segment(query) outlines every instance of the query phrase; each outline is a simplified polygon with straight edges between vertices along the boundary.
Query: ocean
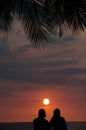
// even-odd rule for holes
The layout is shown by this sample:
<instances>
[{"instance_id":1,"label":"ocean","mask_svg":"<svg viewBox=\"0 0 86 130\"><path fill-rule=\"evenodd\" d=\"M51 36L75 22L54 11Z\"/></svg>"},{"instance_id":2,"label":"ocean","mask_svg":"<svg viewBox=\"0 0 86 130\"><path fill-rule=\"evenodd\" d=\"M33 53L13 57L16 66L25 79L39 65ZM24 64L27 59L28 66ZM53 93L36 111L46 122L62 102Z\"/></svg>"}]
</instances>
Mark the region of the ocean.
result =
<instances>
[{"instance_id":1,"label":"ocean","mask_svg":"<svg viewBox=\"0 0 86 130\"><path fill-rule=\"evenodd\" d=\"M33 127L32 122L19 122L15 123L0 123L0 130L33 130ZM86 130L86 122L67 122L67 124L68 130Z\"/></svg>"}]
</instances>

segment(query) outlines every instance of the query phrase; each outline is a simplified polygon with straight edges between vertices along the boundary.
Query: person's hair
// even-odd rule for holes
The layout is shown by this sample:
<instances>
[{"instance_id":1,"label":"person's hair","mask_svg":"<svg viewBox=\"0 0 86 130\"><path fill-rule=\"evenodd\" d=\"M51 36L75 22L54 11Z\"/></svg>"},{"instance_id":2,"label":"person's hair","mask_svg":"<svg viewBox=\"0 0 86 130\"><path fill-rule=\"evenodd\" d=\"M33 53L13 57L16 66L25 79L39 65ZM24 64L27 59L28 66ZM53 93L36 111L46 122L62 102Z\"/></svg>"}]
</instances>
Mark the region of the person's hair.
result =
<instances>
[{"instance_id":1,"label":"person's hair","mask_svg":"<svg viewBox=\"0 0 86 130\"><path fill-rule=\"evenodd\" d=\"M38 117L42 118L46 117L46 114L44 109L40 109L38 113Z\"/></svg>"},{"instance_id":2,"label":"person's hair","mask_svg":"<svg viewBox=\"0 0 86 130\"><path fill-rule=\"evenodd\" d=\"M54 111L54 116L60 116L61 113L59 109L57 107Z\"/></svg>"}]
</instances>

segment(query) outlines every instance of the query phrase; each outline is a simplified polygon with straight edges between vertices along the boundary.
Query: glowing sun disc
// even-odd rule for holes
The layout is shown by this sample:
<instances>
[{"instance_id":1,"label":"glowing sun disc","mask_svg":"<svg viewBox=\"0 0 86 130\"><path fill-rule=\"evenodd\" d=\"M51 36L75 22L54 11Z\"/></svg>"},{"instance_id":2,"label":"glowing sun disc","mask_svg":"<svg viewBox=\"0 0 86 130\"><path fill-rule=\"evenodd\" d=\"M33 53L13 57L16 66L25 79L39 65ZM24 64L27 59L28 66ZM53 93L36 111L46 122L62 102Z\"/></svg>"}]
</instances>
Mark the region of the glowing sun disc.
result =
<instances>
[{"instance_id":1,"label":"glowing sun disc","mask_svg":"<svg viewBox=\"0 0 86 130\"><path fill-rule=\"evenodd\" d=\"M50 100L46 98L46 99L43 100L43 104L46 105L48 105L50 102Z\"/></svg>"}]
</instances>

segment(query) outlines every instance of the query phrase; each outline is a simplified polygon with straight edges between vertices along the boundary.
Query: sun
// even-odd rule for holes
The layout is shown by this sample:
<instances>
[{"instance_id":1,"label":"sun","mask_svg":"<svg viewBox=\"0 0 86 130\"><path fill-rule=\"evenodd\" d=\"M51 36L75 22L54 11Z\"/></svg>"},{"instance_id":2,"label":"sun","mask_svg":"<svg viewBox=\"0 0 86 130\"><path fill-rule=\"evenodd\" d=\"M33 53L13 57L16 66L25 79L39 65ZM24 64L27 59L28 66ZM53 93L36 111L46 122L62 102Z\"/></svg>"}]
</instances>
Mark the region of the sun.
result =
<instances>
[{"instance_id":1,"label":"sun","mask_svg":"<svg viewBox=\"0 0 86 130\"><path fill-rule=\"evenodd\" d=\"M50 104L50 100L48 98L44 98L46 99L43 99L43 104L45 105L49 105Z\"/></svg>"}]
</instances>

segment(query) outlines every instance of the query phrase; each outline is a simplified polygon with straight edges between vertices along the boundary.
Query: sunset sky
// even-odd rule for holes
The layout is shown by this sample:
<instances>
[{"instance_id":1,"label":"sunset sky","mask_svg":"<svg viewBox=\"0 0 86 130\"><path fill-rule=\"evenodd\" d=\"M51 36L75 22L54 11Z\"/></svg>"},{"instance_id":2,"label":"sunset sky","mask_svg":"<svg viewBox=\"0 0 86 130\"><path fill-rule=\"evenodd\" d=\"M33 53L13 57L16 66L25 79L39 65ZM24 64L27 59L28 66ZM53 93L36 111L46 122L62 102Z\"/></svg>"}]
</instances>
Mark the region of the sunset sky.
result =
<instances>
[{"instance_id":1,"label":"sunset sky","mask_svg":"<svg viewBox=\"0 0 86 130\"><path fill-rule=\"evenodd\" d=\"M52 116L54 108L59 108L61 111L62 116L64 116L67 121L86 121L86 32L82 33L81 32L78 36L74 36L69 33L65 34L61 40L58 36L58 33L54 31L52 34L52 37L47 44L44 50L34 49L30 41L26 37L23 31L19 22L17 21L14 25L12 30L8 35L8 36L0 32L0 122L13 122L28 121L32 121L36 116L37 118L38 110L43 107L46 111L47 117L46 117L49 121ZM50 103L48 106L44 106L42 102L44 98L48 98L50 99Z\"/></svg>"}]
</instances>

